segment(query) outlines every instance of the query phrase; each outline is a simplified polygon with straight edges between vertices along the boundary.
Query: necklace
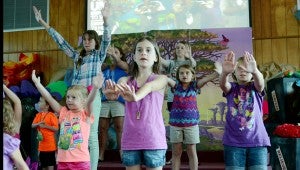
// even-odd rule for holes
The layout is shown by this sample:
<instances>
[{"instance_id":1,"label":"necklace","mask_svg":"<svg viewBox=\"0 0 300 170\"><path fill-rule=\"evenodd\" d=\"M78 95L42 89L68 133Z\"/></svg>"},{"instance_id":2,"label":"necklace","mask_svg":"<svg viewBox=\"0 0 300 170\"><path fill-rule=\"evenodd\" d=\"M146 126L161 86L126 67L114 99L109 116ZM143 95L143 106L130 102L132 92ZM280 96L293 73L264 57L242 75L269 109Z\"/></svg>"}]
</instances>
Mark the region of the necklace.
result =
<instances>
[{"instance_id":1,"label":"necklace","mask_svg":"<svg viewBox=\"0 0 300 170\"><path fill-rule=\"evenodd\" d=\"M136 119L139 120L140 118L140 111L137 111L136 115Z\"/></svg>"},{"instance_id":2,"label":"necklace","mask_svg":"<svg viewBox=\"0 0 300 170\"><path fill-rule=\"evenodd\" d=\"M144 98L140 100L140 102L137 101L136 104L138 111L137 109L136 115L136 119L139 120L140 120L141 116L141 108L143 105L143 100ZM139 87L141 87L146 83L147 83L149 79L153 74L154 73L151 73L143 84L143 85ZM136 91L138 91L138 88L139 90L137 79L136 81L136 87L137 87Z\"/></svg>"},{"instance_id":3,"label":"necklace","mask_svg":"<svg viewBox=\"0 0 300 170\"><path fill-rule=\"evenodd\" d=\"M139 120L140 120L141 114L141 107L143 104L143 99L141 99L139 104L139 102L136 102L137 108L138 109L136 113L136 119Z\"/></svg>"}]
</instances>

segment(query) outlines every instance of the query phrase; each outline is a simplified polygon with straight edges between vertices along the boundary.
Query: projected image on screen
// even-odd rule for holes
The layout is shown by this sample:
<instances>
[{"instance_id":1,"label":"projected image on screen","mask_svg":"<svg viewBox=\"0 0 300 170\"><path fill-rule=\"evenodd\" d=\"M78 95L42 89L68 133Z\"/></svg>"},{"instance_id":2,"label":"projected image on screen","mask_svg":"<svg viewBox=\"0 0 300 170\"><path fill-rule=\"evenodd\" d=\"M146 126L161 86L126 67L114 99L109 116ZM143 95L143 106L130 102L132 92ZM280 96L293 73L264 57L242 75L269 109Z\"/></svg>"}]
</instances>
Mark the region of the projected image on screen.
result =
<instances>
[{"instance_id":1,"label":"projected image on screen","mask_svg":"<svg viewBox=\"0 0 300 170\"><path fill-rule=\"evenodd\" d=\"M146 32L150 30L163 30L186 29L196 29L219 28L244 27L249 27L249 4L248 0L109 0L111 8L110 24L113 34L120 34L138 32ZM104 5L104 0L88 0L88 8L87 29L94 29L100 34L102 34L102 25L103 23L101 15L101 10Z\"/></svg>"}]
</instances>

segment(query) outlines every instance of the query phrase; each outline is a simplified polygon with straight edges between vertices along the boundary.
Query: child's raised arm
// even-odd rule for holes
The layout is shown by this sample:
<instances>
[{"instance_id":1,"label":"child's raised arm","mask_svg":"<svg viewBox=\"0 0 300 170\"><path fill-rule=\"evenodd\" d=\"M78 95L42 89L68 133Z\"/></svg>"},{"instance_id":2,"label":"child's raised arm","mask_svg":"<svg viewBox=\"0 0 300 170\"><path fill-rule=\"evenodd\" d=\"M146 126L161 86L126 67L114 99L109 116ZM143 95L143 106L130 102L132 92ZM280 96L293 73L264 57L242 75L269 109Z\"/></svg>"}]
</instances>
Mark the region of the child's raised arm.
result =
<instances>
[{"instance_id":1,"label":"child's raised arm","mask_svg":"<svg viewBox=\"0 0 300 170\"><path fill-rule=\"evenodd\" d=\"M231 84L229 83L228 76L229 74L233 73L236 65L235 59L235 55L231 50L225 57L223 62L222 65L222 72L220 76L220 86L222 90L224 93L228 93L229 92L231 88Z\"/></svg>"},{"instance_id":2,"label":"child's raised arm","mask_svg":"<svg viewBox=\"0 0 300 170\"><path fill-rule=\"evenodd\" d=\"M189 44L185 44L185 55L184 53L185 58L191 61L191 65L193 68L196 67L197 64L195 60L192 55L192 53L191 46Z\"/></svg>"},{"instance_id":3,"label":"child's raised arm","mask_svg":"<svg viewBox=\"0 0 300 170\"><path fill-rule=\"evenodd\" d=\"M17 95L12 91L4 84L3 85L3 90L4 92L13 103L14 113L14 120L16 121L17 125L16 124L17 133L19 133L22 121L22 106L21 101Z\"/></svg>"},{"instance_id":4,"label":"child's raised arm","mask_svg":"<svg viewBox=\"0 0 300 170\"><path fill-rule=\"evenodd\" d=\"M95 77L93 79L92 85L93 85L92 89L89 94L88 96L87 103L87 114L90 114L86 116L90 116L91 113L93 109L92 110L93 106L93 102L96 96L97 92L99 92L99 90L102 86L104 80L103 75L104 74L100 73Z\"/></svg>"},{"instance_id":5,"label":"child's raised arm","mask_svg":"<svg viewBox=\"0 0 300 170\"><path fill-rule=\"evenodd\" d=\"M41 15L41 10L39 10L34 6L33 5L33 10L35 15L36 21L40 23L44 28L49 29L50 27L43 19Z\"/></svg>"},{"instance_id":6,"label":"child's raised arm","mask_svg":"<svg viewBox=\"0 0 300 170\"><path fill-rule=\"evenodd\" d=\"M60 111L62 107L51 95L47 90L41 83L40 81L40 77L37 77L35 73L35 70L33 70L32 73L32 80L40 93L45 99L49 104L51 108L52 108L54 112L59 113L59 111Z\"/></svg>"},{"instance_id":7,"label":"child's raised arm","mask_svg":"<svg viewBox=\"0 0 300 170\"><path fill-rule=\"evenodd\" d=\"M103 21L104 21L103 25L106 26L108 25L108 18L110 14L110 4L108 0L106 0L104 3L104 7L101 11L101 13L103 17Z\"/></svg>"}]
</instances>

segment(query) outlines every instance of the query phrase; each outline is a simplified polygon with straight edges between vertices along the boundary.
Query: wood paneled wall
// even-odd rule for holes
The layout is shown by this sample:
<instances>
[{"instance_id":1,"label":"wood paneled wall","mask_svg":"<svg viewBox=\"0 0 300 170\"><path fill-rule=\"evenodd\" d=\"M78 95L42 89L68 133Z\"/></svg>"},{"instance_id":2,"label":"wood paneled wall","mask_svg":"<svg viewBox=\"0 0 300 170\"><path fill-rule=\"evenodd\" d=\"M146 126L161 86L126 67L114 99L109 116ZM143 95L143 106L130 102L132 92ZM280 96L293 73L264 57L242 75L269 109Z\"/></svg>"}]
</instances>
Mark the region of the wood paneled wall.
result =
<instances>
[{"instance_id":1,"label":"wood paneled wall","mask_svg":"<svg viewBox=\"0 0 300 170\"><path fill-rule=\"evenodd\" d=\"M71 59L64 54L57 46L49 35L46 30L42 29L43 30L25 31L4 33L3 47L4 55L4 61L12 60L13 61L18 61L18 57L21 52L26 53L37 53L41 56L40 58L41 64L40 69L44 75L44 83L48 83L52 75L59 70L64 68L73 67L73 63ZM86 30L86 0L50 0L49 25L56 29L73 47L77 47L78 41L79 36Z\"/></svg>"},{"instance_id":2,"label":"wood paneled wall","mask_svg":"<svg viewBox=\"0 0 300 170\"><path fill-rule=\"evenodd\" d=\"M293 10L296 4L296 0L251 0L251 10L253 34L253 43L254 55L259 65L270 62L290 64L300 68L300 21L297 21L293 13ZM3 41L4 61L12 60L13 61L18 61L18 56L21 52L26 53L36 53L40 54L41 65L40 68L44 74L44 78L45 83L48 83L52 75L60 69L63 68L72 67L72 61L65 54L61 52L45 30L35 30L33 31L27 31L4 33ZM54 28L74 47L76 47L78 42L78 37L86 30L86 0L50 0L50 25Z\"/></svg>"},{"instance_id":3,"label":"wood paneled wall","mask_svg":"<svg viewBox=\"0 0 300 170\"><path fill-rule=\"evenodd\" d=\"M300 21L297 21L293 11L296 4L296 0L252 0L251 5L253 36L253 44L254 54L258 64L263 64L267 63L274 62L278 64L289 64L293 65L299 69L300 67Z\"/></svg>"}]
</instances>

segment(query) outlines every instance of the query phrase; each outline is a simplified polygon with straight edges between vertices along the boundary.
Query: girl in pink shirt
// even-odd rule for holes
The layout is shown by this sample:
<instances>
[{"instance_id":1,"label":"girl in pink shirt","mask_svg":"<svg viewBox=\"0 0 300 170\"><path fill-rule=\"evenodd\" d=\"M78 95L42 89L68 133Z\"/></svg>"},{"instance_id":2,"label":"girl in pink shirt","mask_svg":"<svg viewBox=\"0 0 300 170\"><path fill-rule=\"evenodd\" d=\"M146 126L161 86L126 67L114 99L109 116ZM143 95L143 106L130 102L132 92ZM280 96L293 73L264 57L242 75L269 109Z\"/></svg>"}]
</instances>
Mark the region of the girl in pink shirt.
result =
<instances>
[{"instance_id":1,"label":"girl in pink shirt","mask_svg":"<svg viewBox=\"0 0 300 170\"><path fill-rule=\"evenodd\" d=\"M90 127L94 120L94 117L92 111L92 104L97 92L103 83L103 76L104 75L100 74L93 79L93 87L89 95L86 87L81 85L74 85L69 88L66 95L66 106L61 106L51 95L40 82L40 78L36 77L35 70L33 70L32 75L32 80L44 99L49 103L54 112L59 113L60 132L59 136L57 160L58 164L57 168L58 170L63 169L90 170L90 157L88 147L88 142L90 130Z\"/></svg>"}]
</instances>

